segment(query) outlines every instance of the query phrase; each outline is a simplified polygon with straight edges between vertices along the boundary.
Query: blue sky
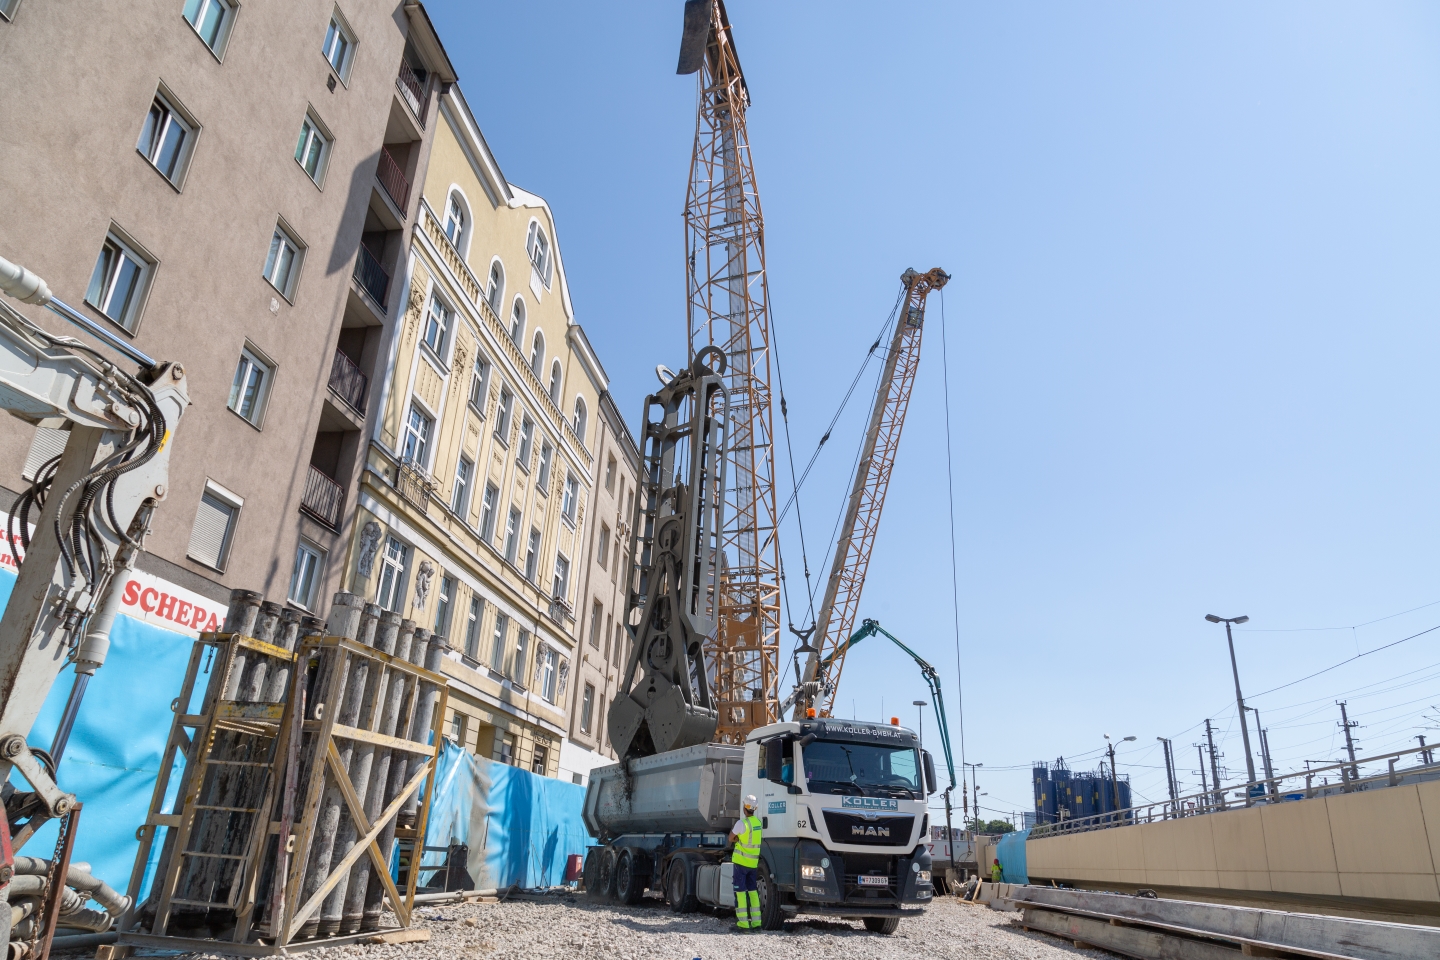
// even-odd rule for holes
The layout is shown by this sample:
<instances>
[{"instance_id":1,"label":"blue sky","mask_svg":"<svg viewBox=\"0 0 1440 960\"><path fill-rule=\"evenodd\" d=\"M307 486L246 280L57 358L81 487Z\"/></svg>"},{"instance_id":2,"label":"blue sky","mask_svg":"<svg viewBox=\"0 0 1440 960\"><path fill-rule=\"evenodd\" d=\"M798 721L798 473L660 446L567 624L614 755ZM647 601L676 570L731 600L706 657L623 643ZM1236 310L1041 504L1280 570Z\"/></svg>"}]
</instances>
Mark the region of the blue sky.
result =
<instances>
[{"instance_id":1,"label":"blue sky","mask_svg":"<svg viewBox=\"0 0 1440 960\"><path fill-rule=\"evenodd\" d=\"M1218 724L1231 773L1244 772L1223 630L1204 622L1204 613L1253 618L1236 636L1243 685L1257 694L1440 622L1437 546L1437 262L1440 246L1440 8L1420 3L939 3L815 5L734 0L728 6L754 103L748 119L767 226L769 279L797 458L807 459L894 300L903 269L941 266L954 276L942 299L948 347L966 759L980 762L985 807L1005 813L1031 805L1028 761L1063 756L1092 769L1105 735L1138 737L1119 753L1140 797L1160 798L1165 785L1156 736L1175 737L1182 781L1198 790L1194 746L1207 716ZM577 313L603 360L622 409L636 418L656 365L684 360L682 212L694 124L695 80L674 76L683 3L503 4L432 0L428 5L506 177L552 203ZM932 298L921 369L861 610L914 646L944 674L953 737L960 738L947 502L941 299ZM1348 697L1364 751L1399 749L1440 711L1440 630L1256 698L1280 769L1341 755L1336 699ZM913 665L872 639L852 653L836 712L913 721L925 688ZM868 405L851 406L802 494L811 569L818 577ZM803 578L794 526L782 542L793 591Z\"/></svg>"}]
</instances>

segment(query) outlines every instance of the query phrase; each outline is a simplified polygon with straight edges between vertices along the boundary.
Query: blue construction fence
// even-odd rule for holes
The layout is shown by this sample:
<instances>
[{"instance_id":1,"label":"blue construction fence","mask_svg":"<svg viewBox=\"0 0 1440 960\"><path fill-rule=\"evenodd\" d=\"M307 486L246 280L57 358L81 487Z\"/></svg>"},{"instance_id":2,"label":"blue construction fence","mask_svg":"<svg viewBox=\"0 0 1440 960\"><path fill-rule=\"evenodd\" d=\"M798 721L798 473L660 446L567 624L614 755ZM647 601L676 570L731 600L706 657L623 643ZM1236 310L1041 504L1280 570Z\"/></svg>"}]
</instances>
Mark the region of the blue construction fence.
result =
<instances>
[{"instance_id":1,"label":"blue construction fence","mask_svg":"<svg viewBox=\"0 0 1440 960\"><path fill-rule=\"evenodd\" d=\"M107 662L92 678L57 773L59 784L82 802L74 858L92 863L95 875L123 892L129 883L139 845L135 832L145 821L174 714L171 707L180 690L194 641L190 636L122 615L115 620ZM476 887L536 886L562 883L568 853L583 853L589 840L581 819L583 788L476 757L445 741L440 759L435 793L425 846L446 847L453 843L468 843ZM73 668L65 667L51 690L28 739L33 746L49 750L73 682ZM25 854L49 858L54 848L58 824L50 822L26 844ZM0 608L7 604L17 576L13 571L0 569ZM197 698L207 687L210 658L205 657L196 684ZM148 888L160 845L154 844L142 894ZM179 778L173 776L165 809L172 809ZM421 864L439 863L445 854L430 853ZM17 773L12 779L19 789L28 789Z\"/></svg>"},{"instance_id":2,"label":"blue construction fence","mask_svg":"<svg viewBox=\"0 0 1440 960\"><path fill-rule=\"evenodd\" d=\"M1031 831L1027 829L1005 834L997 841L995 849L995 858L1000 860L1002 871L1002 882L1024 884L1029 883L1026 856L1026 841Z\"/></svg>"}]
</instances>

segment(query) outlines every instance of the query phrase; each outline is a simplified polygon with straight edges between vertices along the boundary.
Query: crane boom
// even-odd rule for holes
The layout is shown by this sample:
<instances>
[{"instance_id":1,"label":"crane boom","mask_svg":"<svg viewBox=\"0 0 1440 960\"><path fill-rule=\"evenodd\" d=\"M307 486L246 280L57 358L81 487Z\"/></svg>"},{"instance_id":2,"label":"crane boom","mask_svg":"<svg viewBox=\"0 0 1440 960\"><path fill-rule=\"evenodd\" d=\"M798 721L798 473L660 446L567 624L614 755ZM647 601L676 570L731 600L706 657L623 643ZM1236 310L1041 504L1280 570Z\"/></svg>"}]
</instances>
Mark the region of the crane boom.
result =
<instances>
[{"instance_id":1,"label":"crane boom","mask_svg":"<svg viewBox=\"0 0 1440 960\"><path fill-rule=\"evenodd\" d=\"M730 362L723 379L730 402L728 430L730 477L719 544L718 627L705 643L719 720L716 738L722 742L740 743L750 730L778 720L780 595L771 398L772 347L764 250L764 226L746 126L749 97L723 0L688 0L677 74L699 73L696 131L685 211L688 339L691 359L708 346L721 349Z\"/></svg>"},{"instance_id":2,"label":"crane boom","mask_svg":"<svg viewBox=\"0 0 1440 960\"><path fill-rule=\"evenodd\" d=\"M816 643L807 657L802 680L794 694L795 720L804 717L810 708L822 716L830 716L851 635L919 363L925 306L930 291L943 288L950 278L940 267L924 273L908 268L900 278L906 288L854 479L815 631Z\"/></svg>"}]
</instances>

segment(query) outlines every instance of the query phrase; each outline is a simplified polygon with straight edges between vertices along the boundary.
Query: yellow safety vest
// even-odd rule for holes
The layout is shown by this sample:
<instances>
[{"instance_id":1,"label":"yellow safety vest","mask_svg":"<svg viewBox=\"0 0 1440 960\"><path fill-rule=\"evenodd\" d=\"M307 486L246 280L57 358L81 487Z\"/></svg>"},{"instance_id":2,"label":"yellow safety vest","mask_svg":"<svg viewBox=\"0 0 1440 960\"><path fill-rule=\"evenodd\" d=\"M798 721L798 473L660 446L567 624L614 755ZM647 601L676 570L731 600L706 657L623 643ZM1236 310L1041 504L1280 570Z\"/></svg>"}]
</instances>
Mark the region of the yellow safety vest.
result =
<instances>
[{"instance_id":1,"label":"yellow safety vest","mask_svg":"<svg viewBox=\"0 0 1440 960\"><path fill-rule=\"evenodd\" d=\"M732 857L732 861L735 865L752 869L758 867L761 841L762 825L761 819L753 815L745 819L746 828L737 838Z\"/></svg>"}]
</instances>

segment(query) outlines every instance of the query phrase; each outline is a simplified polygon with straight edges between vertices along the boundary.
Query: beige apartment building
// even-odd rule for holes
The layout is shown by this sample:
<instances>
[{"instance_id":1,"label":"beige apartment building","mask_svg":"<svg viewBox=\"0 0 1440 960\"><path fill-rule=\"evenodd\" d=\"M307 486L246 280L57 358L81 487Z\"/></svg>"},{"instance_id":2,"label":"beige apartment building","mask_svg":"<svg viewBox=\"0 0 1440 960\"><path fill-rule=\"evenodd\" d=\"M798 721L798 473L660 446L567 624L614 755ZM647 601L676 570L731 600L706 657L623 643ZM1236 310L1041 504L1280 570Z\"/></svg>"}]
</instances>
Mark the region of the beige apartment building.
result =
<instances>
[{"instance_id":1,"label":"beige apartment building","mask_svg":"<svg viewBox=\"0 0 1440 960\"><path fill-rule=\"evenodd\" d=\"M575 317L552 214L544 200L507 183L458 86L451 86L438 100L433 143L418 191L417 225L400 271L400 328L391 345L358 492L357 513L346 566L348 588L447 636L454 650L444 668L452 680L447 736L478 755L555 777L565 736L585 598L579 587L588 573L591 532L599 521L615 530L613 512L600 515L591 507L600 461L610 449L601 408L608 380Z\"/></svg>"},{"instance_id":2,"label":"beige apartment building","mask_svg":"<svg viewBox=\"0 0 1440 960\"><path fill-rule=\"evenodd\" d=\"M583 642L578 646L578 662L568 721L568 737L561 749L560 777L581 785L587 782L590 770L617 760L607 736L607 711L618 689L629 646L625 623L629 588L635 583L630 538L641 456L625 420L608 392L600 401L600 426L596 434L598 473L592 500L592 520L587 530L586 561L579 590Z\"/></svg>"},{"instance_id":3,"label":"beige apartment building","mask_svg":"<svg viewBox=\"0 0 1440 960\"><path fill-rule=\"evenodd\" d=\"M192 404L175 435L169 487L139 569L171 594L171 626L194 633L237 586L322 612L342 580L344 556L366 428L385 406L373 384L394 350L395 317L408 307L405 271L421 200L410 184L424 166L438 120L439 98L456 76L421 4L408 0L290 0L284 3L240 3L235 0L0 0L0 171L0 254L41 274L60 297L156 359L179 361L187 371ZM0 468L0 506L6 508L64 436L0 417L0 446L11 453ZM56 332L75 333L45 311L26 308L27 315Z\"/></svg>"}]
</instances>

